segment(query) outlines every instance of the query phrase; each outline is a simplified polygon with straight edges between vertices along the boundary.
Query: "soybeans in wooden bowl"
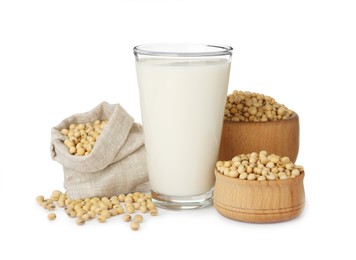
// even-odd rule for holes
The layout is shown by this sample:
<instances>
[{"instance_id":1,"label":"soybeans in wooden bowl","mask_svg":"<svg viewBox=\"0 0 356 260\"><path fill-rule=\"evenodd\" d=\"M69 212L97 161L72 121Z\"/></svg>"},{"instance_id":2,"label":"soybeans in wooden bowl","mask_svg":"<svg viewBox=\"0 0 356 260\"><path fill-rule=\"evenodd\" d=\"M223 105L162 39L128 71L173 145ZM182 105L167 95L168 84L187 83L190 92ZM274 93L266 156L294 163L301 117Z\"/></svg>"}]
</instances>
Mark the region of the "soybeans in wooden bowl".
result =
<instances>
[{"instance_id":1,"label":"soybeans in wooden bowl","mask_svg":"<svg viewBox=\"0 0 356 260\"><path fill-rule=\"evenodd\" d=\"M282 154L289 157L292 162L296 161L299 149L299 118L296 112L289 109L285 106L276 102L273 98L262 94L239 91L235 91L227 97L220 147L219 160L226 160L231 159L235 154L249 153L253 151L267 150L272 153L278 154Z\"/></svg>"},{"instance_id":2,"label":"soybeans in wooden bowl","mask_svg":"<svg viewBox=\"0 0 356 260\"><path fill-rule=\"evenodd\" d=\"M269 154L265 151L261 151L260 153L242 154L227 161L220 161L216 163L215 175L216 179L214 195L214 206L220 214L231 219L245 222L260 223L269 223L285 221L292 219L301 214L304 208L305 200L305 195L303 182L304 176L304 167L295 165L288 157L284 157L273 154Z\"/></svg>"}]
</instances>

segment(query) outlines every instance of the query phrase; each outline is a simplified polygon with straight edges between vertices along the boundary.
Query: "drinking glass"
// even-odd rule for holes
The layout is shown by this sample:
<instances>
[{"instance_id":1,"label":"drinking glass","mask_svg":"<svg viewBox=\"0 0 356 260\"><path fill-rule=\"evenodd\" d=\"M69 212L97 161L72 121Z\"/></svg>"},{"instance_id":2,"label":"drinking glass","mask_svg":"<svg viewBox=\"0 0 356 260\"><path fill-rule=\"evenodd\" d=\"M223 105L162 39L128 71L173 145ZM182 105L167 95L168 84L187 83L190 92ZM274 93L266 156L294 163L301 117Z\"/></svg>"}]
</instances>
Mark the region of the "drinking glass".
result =
<instances>
[{"instance_id":1,"label":"drinking glass","mask_svg":"<svg viewBox=\"0 0 356 260\"><path fill-rule=\"evenodd\" d=\"M232 48L227 46L189 44L148 44L134 47L134 53L136 61L136 69L139 88L142 119L147 159L148 173L153 200L158 206L170 209L192 209L204 207L211 204L215 179L214 174L214 168L218 157L225 105L228 86L232 53Z\"/></svg>"}]
</instances>

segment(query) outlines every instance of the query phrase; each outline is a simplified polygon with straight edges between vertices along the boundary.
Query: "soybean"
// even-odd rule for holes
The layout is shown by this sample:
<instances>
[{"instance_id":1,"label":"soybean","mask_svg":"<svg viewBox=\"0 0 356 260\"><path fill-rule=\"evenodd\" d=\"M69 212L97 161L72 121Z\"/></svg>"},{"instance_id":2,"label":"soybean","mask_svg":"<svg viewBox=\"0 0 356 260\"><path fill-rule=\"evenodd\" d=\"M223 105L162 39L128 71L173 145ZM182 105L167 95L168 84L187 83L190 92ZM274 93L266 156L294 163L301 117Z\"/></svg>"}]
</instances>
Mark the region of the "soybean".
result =
<instances>
[{"instance_id":1,"label":"soybean","mask_svg":"<svg viewBox=\"0 0 356 260\"><path fill-rule=\"evenodd\" d=\"M133 221L130 225L131 229L135 231L137 231L140 227L139 223L135 221Z\"/></svg>"},{"instance_id":2,"label":"soybean","mask_svg":"<svg viewBox=\"0 0 356 260\"><path fill-rule=\"evenodd\" d=\"M274 154L269 154L265 151L260 151L259 153L255 152L248 154L241 154L232 158L231 161L218 161L215 165L215 169L222 174L229 177L234 178L238 178L242 180L246 180L251 181L255 180L259 181L263 181L267 180L271 181L276 180L285 180L290 178L294 178L298 176L304 172L303 166L295 165L290 161L289 157L284 157Z\"/></svg>"},{"instance_id":3,"label":"soybean","mask_svg":"<svg viewBox=\"0 0 356 260\"><path fill-rule=\"evenodd\" d=\"M294 112L285 106L276 102L275 99L269 96L257 93L253 93L245 91L239 91L235 90L233 93L227 96L226 101L224 115L224 119L227 120L240 122L259 122L274 121L278 120L287 119L291 117Z\"/></svg>"},{"instance_id":4,"label":"soybean","mask_svg":"<svg viewBox=\"0 0 356 260\"><path fill-rule=\"evenodd\" d=\"M139 223L142 223L143 221L143 216L140 214L138 214L134 216L133 220Z\"/></svg>"},{"instance_id":5,"label":"soybean","mask_svg":"<svg viewBox=\"0 0 356 260\"><path fill-rule=\"evenodd\" d=\"M89 155L92 151L97 140L108 122L105 120L101 121L97 120L92 123L81 124L75 125L77 124L71 124L68 129L64 128L59 132L65 137L64 143L67 147L70 154L75 155L82 156ZM98 125L100 127L94 127Z\"/></svg>"},{"instance_id":6,"label":"soybean","mask_svg":"<svg viewBox=\"0 0 356 260\"><path fill-rule=\"evenodd\" d=\"M51 213L49 214L48 215L48 219L52 221L56 219L56 214L55 213Z\"/></svg>"},{"instance_id":7,"label":"soybean","mask_svg":"<svg viewBox=\"0 0 356 260\"><path fill-rule=\"evenodd\" d=\"M66 194L58 190L54 190L49 199L45 199L42 195L36 197L36 202L45 209L51 211L56 209L56 206L63 208L67 215L72 218L76 218L76 223L83 226L86 222L96 218L99 223L104 223L110 218L124 213L123 203L125 205L127 214L123 215L123 221L130 222L132 218L131 215L137 211L144 213L150 212L151 216L156 216L158 212L155 205L150 198L152 198L151 194L146 194L138 192L130 193L126 195L124 193L117 196L99 198L97 197L81 199L75 199L75 200L68 198ZM143 222L143 216L140 214L136 214L133 219L136 224L133 224L133 230L138 230L140 227L135 225ZM47 215L49 220L54 220L57 214L51 213Z\"/></svg>"}]
</instances>

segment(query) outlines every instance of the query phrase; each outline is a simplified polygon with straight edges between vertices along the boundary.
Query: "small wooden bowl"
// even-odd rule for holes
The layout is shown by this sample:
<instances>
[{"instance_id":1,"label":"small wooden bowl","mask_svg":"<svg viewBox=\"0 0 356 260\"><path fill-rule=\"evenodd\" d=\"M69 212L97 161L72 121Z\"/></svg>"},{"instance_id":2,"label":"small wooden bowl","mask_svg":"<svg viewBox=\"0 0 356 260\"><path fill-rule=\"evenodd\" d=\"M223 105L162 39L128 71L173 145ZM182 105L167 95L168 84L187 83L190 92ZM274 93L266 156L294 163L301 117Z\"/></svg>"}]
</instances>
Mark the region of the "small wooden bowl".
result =
<instances>
[{"instance_id":1,"label":"small wooden bowl","mask_svg":"<svg viewBox=\"0 0 356 260\"><path fill-rule=\"evenodd\" d=\"M220 214L231 219L245 222L260 223L269 223L285 221L292 219L300 215L303 210L305 202L305 196L303 182L304 172L295 178L286 180L264 181L254 181L242 180L225 176L215 170L216 181L214 195L214 206Z\"/></svg>"},{"instance_id":2,"label":"small wooden bowl","mask_svg":"<svg viewBox=\"0 0 356 260\"><path fill-rule=\"evenodd\" d=\"M289 157L292 162L295 162L297 158L299 147L299 117L294 111L291 117L283 120L263 122L237 122L226 120L224 121L223 125L220 148L219 159L223 161L230 160L235 156L244 153L250 153L256 151L266 150L270 154L277 154Z\"/></svg>"}]
</instances>

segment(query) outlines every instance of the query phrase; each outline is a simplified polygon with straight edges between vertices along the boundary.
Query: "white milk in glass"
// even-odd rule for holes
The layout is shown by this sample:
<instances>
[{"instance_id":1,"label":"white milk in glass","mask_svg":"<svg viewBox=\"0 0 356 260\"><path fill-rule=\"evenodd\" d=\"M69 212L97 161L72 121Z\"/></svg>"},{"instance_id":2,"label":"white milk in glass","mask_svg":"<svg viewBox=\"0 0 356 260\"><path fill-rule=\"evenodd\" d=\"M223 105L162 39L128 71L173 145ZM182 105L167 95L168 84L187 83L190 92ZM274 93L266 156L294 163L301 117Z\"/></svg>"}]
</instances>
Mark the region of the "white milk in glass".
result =
<instances>
[{"instance_id":1,"label":"white milk in glass","mask_svg":"<svg viewBox=\"0 0 356 260\"><path fill-rule=\"evenodd\" d=\"M151 188L154 192L171 196L194 196L206 193L214 187L214 167L218 157L224 110L226 99L230 68L230 61L225 59L217 59L196 60L187 58L183 59L147 58L136 62L137 75L140 91L141 110L144 130L148 169Z\"/></svg>"}]
</instances>

